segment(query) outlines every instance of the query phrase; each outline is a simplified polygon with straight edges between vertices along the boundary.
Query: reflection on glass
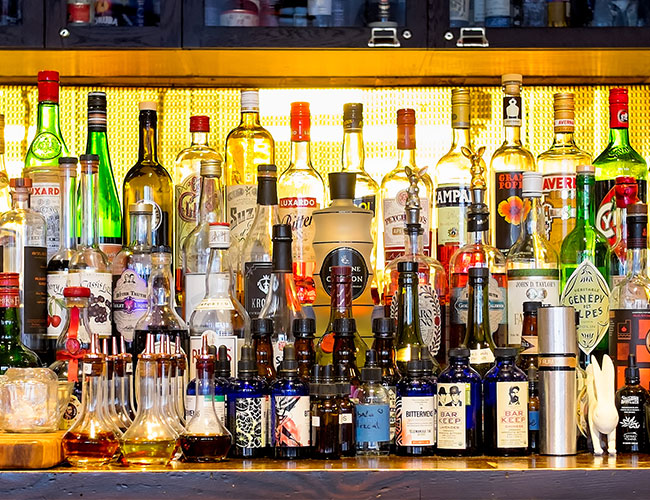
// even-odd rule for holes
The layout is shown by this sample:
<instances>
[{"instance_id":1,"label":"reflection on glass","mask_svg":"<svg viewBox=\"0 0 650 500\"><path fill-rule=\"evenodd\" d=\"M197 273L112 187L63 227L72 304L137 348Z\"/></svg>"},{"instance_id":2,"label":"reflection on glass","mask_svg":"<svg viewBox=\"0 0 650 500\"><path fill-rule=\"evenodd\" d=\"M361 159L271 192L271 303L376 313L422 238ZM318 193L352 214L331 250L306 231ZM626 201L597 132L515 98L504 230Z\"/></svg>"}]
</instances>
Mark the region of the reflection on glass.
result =
<instances>
[{"instance_id":1,"label":"reflection on glass","mask_svg":"<svg viewBox=\"0 0 650 500\"><path fill-rule=\"evenodd\" d=\"M68 24L79 25L91 25L114 26L133 27L156 26L160 25L160 13L162 0L67 0L67 10ZM3 20L4 18L4 3L18 3L20 0L0 0L3 7Z\"/></svg>"},{"instance_id":2,"label":"reflection on glass","mask_svg":"<svg viewBox=\"0 0 650 500\"><path fill-rule=\"evenodd\" d=\"M17 25L22 23L22 0L0 0L0 26Z\"/></svg>"}]
</instances>

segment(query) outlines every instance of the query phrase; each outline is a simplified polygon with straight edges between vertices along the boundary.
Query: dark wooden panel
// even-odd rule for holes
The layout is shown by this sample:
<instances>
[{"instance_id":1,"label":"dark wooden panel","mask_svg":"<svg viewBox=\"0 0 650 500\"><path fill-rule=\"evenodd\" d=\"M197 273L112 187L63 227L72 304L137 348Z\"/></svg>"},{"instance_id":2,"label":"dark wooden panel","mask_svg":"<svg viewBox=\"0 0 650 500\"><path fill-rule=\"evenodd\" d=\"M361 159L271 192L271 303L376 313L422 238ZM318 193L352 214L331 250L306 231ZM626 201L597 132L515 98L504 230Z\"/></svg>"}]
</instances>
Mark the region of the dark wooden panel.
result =
<instances>
[{"instance_id":1,"label":"dark wooden panel","mask_svg":"<svg viewBox=\"0 0 650 500\"><path fill-rule=\"evenodd\" d=\"M20 25L8 26L0 26L0 47L7 48L44 48L44 0L23 0L22 11L22 22Z\"/></svg>"}]
</instances>

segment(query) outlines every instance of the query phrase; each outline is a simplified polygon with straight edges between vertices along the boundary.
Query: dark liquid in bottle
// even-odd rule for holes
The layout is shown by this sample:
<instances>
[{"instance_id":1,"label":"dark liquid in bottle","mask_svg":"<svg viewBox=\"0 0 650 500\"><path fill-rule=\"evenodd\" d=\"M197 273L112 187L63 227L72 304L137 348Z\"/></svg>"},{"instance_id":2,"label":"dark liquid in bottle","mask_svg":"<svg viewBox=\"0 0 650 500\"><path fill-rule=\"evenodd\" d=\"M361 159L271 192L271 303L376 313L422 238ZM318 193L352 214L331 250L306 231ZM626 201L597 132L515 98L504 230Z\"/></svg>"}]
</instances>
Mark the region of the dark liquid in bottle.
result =
<instances>
[{"instance_id":1,"label":"dark liquid in bottle","mask_svg":"<svg viewBox=\"0 0 650 500\"><path fill-rule=\"evenodd\" d=\"M184 461L189 462L209 462L223 460L226 456L231 445L231 437L228 435L212 436L194 435L182 435L180 438L180 445L183 453Z\"/></svg>"}]
</instances>

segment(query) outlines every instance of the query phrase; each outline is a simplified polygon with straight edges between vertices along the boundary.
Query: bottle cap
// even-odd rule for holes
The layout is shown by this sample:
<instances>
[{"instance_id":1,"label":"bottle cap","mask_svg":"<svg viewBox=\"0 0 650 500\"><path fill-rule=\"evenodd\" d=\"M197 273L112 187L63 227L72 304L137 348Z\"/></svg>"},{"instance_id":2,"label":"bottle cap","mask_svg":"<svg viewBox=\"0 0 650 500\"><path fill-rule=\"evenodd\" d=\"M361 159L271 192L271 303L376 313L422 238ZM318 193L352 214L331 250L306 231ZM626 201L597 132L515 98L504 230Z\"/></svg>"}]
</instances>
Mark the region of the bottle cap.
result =
<instances>
[{"instance_id":1,"label":"bottle cap","mask_svg":"<svg viewBox=\"0 0 650 500\"><path fill-rule=\"evenodd\" d=\"M382 372L381 368L377 365L377 354L374 349L370 349L366 351L366 357L365 364L361 371L361 380L364 382L381 382L382 378Z\"/></svg>"},{"instance_id":2,"label":"bottle cap","mask_svg":"<svg viewBox=\"0 0 650 500\"><path fill-rule=\"evenodd\" d=\"M247 89L245 90L241 90L240 95L241 108L241 112L259 112L259 93L258 89Z\"/></svg>"},{"instance_id":3,"label":"bottle cap","mask_svg":"<svg viewBox=\"0 0 650 500\"><path fill-rule=\"evenodd\" d=\"M536 301L527 301L523 303L523 313L526 314L530 314L535 316L537 315L537 311L541 306L542 308L542 302Z\"/></svg>"},{"instance_id":4,"label":"bottle cap","mask_svg":"<svg viewBox=\"0 0 650 500\"><path fill-rule=\"evenodd\" d=\"M106 93L99 91L88 92L87 101L87 105L89 109L96 110L101 110L106 111L107 103Z\"/></svg>"},{"instance_id":5,"label":"bottle cap","mask_svg":"<svg viewBox=\"0 0 650 500\"><path fill-rule=\"evenodd\" d=\"M576 172L577 174L590 175L594 175L595 173L595 167L592 165L578 165L576 168Z\"/></svg>"},{"instance_id":6,"label":"bottle cap","mask_svg":"<svg viewBox=\"0 0 650 500\"><path fill-rule=\"evenodd\" d=\"M515 359L518 353L518 348L508 347L497 347L494 352L495 358L508 359Z\"/></svg>"},{"instance_id":7,"label":"bottle cap","mask_svg":"<svg viewBox=\"0 0 650 500\"><path fill-rule=\"evenodd\" d=\"M345 103L343 110L343 126L344 130L360 130L363 126L363 103Z\"/></svg>"},{"instance_id":8,"label":"bottle cap","mask_svg":"<svg viewBox=\"0 0 650 500\"><path fill-rule=\"evenodd\" d=\"M557 133L573 133L575 128L574 115L574 93L554 93L554 131Z\"/></svg>"},{"instance_id":9,"label":"bottle cap","mask_svg":"<svg viewBox=\"0 0 650 500\"><path fill-rule=\"evenodd\" d=\"M204 115L195 115L190 117L190 133L200 132L204 132L206 133L210 131L209 121L209 117Z\"/></svg>"},{"instance_id":10,"label":"bottle cap","mask_svg":"<svg viewBox=\"0 0 650 500\"><path fill-rule=\"evenodd\" d=\"M353 336L356 331L356 322L354 318L335 318L333 325L333 330L335 335L346 337Z\"/></svg>"},{"instance_id":11,"label":"bottle cap","mask_svg":"<svg viewBox=\"0 0 650 500\"><path fill-rule=\"evenodd\" d=\"M489 268L485 267L471 267L468 271L468 276L470 280L475 279L488 279L490 275Z\"/></svg>"},{"instance_id":12,"label":"bottle cap","mask_svg":"<svg viewBox=\"0 0 650 500\"><path fill-rule=\"evenodd\" d=\"M99 155L95 154L82 154L84 155L80 155L79 160L81 162L99 162L100 158L99 159Z\"/></svg>"},{"instance_id":13,"label":"bottle cap","mask_svg":"<svg viewBox=\"0 0 650 500\"><path fill-rule=\"evenodd\" d=\"M148 202L140 202L136 203L129 204L129 213L135 215L153 215L153 204Z\"/></svg>"},{"instance_id":14,"label":"bottle cap","mask_svg":"<svg viewBox=\"0 0 650 500\"><path fill-rule=\"evenodd\" d=\"M421 361L422 365L423 375L428 376L433 376L435 368L435 364L433 359L427 354L428 355L424 355L422 360Z\"/></svg>"},{"instance_id":15,"label":"bottle cap","mask_svg":"<svg viewBox=\"0 0 650 500\"><path fill-rule=\"evenodd\" d=\"M320 371L320 379L318 383L318 391L320 396L325 397L333 397L338 395L339 391L338 384L335 382L333 365L329 364L322 367Z\"/></svg>"},{"instance_id":16,"label":"bottle cap","mask_svg":"<svg viewBox=\"0 0 650 500\"><path fill-rule=\"evenodd\" d=\"M523 78L521 74L516 74L512 73L514 74L506 74L502 75L501 80L502 85L505 85L509 83L515 83L522 84L523 80Z\"/></svg>"},{"instance_id":17,"label":"bottle cap","mask_svg":"<svg viewBox=\"0 0 650 500\"><path fill-rule=\"evenodd\" d=\"M295 142L306 141L310 141L310 128L311 124L310 107L308 102L293 102L291 105L290 119L291 123L291 140Z\"/></svg>"},{"instance_id":18,"label":"bottle cap","mask_svg":"<svg viewBox=\"0 0 650 500\"><path fill-rule=\"evenodd\" d=\"M260 164L262 165L258 165L258 174L273 173L277 173L277 169L276 165L272 164Z\"/></svg>"},{"instance_id":19,"label":"bottle cap","mask_svg":"<svg viewBox=\"0 0 650 500\"><path fill-rule=\"evenodd\" d=\"M316 327L315 320L312 318L298 318L293 320L293 325L292 323L294 337L298 338L313 339L315 335Z\"/></svg>"},{"instance_id":20,"label":"bottle cap","mask_svg":"<svg viewBox=\"0 0 650 500\"><path fill-rule=\"evenodd\" d=\"M208 177L220 177L222 173L222 164L220 160L212 159L202 159L200 165L200 175Z\"/></svg>"},{"instance_id":21,"label":"bottle cap","mask_svg":"<svg viewBox=\"0 0 650 500\"><path fill-rule=\"evenodd\" d=\"M409 377L415 377L423 375L423 364L419 357L419 348L411 347L412 359L407 362L407 366L406 370ZM418 349L417 353L414 349Z\"/></svg>"},{"instance_id":22,"label":"bottle cap","mask_svg":"<svg viewBox=\"0 0 650 500\"><path fill-rule=\"evenodd\" d=\"M280 376L294 376L298 374L298 363L295 356L295 347L291 344L286 344L283 350L283 359L280 364L278 372L279 372Z\"/></svg>"},{"instance_id":23,"label":"bottle cap","mask_svg":"<svg viewBox=\"0 0 650 500\"><path fill-rule=\"evenodd\" d=\"M415 110L410 108L405 108L397 110L397 125L415 125L416 123Z\"/></svg>"},{"instance_id":24,"label":"bottle cap","mask_svg":"<svg viewBox=\"0 0 650 500\"><path fill-rule=\"evenodd\" d=\"M85 154L79 156L80 169L83 173L90 174L90 175L98 173L99 165L99 156L95 154Z\"/></svg>"},{"instance_id":25,"label":"bottle cap","mask_svg":"<svg viewBox=\"0 0 650 500\"><path fill-rule=\"evenodd\" d=\"M76 166L78 161L76 157L59 157L58 159L58 163L60 166L63 165L74 165L76 169Z\"/></svg>"},{"instance_id":26,"label":"bottle cap","mask_svg":"<svg viewBox=\"0 0 650 500\"><path fill-rule=\"evenodd\" d=\"M374 318L372 324L372 330L374 337L387 338L393 338L394 334L394 320L389 317L382 317L378 318Z\"/></svg>"},{"instance_id":27,"label":"bottle cap","mask_svg":"<svg viewBox=\"0 0 650 500\"><path fill-rule=\"evenodd\" d=\"M350 387L351 383L349 373L345 365L339 364L335 367L337 387L338 388L337 392L338 396L350 396Z\"/></svg>"},{"instance_id":28,"label":"bottle cap","mask_svg":"<svg viewBox=\"0 0 650 500\"><path fill-rule=\"evenodd\" d=\"M573 93L565 92L562 92L553 94L554 102L554 111L563 110L574 110L575 96Z\"/></svg>"},{"instance_id":29,"label":"bottle cap","mask_svg":"<svg viewBox=\"0 0 650 500\"><path fill-rule=\"evenodd\" d=\"M32 180L29 178L14 178L10 179L10 187L16 189L30 189L32 186Z\"/></svg>"},{"instance_id":30,"label":"bottle cap","mask_svg":"<svg viewBox=\"0 0 650 500\"><path fill-rule=\"evenodd\" d=\"M257 366L252 346L248 345L243 345L241 348L241 356L238 362L238 377L246 376L257 375Z\"/></svg>"},{"instance_id":31,"label":"bottle cap","mask_svg":"<svg viewBox=\"0 0 650 500\"><path fill-rule=\"evenodd\" d=\"M229 378L231 375L231 366L228 353L228 349L225 345L221 345L218 349L218 355L217 357L215 375L218 377Z\"/></svg>"},{"instance_id":32,"label":"bottle cap","mask_svg":"<svg viewBox=\"0 0 650 500\"><path fill-rule=\"evenodd\" d=\"M452 128L457 129L469 129L471 124L470 113L470 94L469 89L463 88L452 89Z\"/></svg>"},{"instance_id":33,"label":"bottle cap","mask_svg":"<svg viewBox=\"0 0 650 500\"><path fill-rule=\"evenodd\" d=\"M258 318L251 319L251 333L253 337L271 336L273 335L274 327L273 320L269 318Z\"/></svg>"},{"instance_id":34,"label":"bottle cap","mask_svg":"<svg viewBox=\"0 0 650 500\"><path fill-rule=\"evenodd\" d=\"M346 199L353 200L355 196L356 173L352 172L332 172L328 174L330 189L330 196L332 200L341 199Z\"/></svg>"},{"instance_id":35,"label":"bottle cap","mask_svg":"<svg viewBox=\"0 0 650 500\"><path fill-rule=\"evenodd\" d=\"M142 111L157 111L157 103L153 101L140 101L139 104L139 110Z\"/></svg>"},{"instance_id":36,"label":"bottle cap","mask_svg":"<svg viewBox=\"0 0 650 500\"><path fill-rule=\"evenodd\" d=\"M292 241L292 233L291 226L287 224L274 224L273 229L272 240L285 240Z\"/></svg>"},{"instance_id":37,"label":"bottle cap","mask_svg":"<svg viewBox=\"0 0 650 500\"><path fill-rule=\"evenodd\" d=\"M228 223L216 222L211 222L209 225L209 248L226 249L230 248L230 226Z\"/></svg>"},{"instance_id":38,"label":"bottle cap","mask_svg":"<svg viewBox=\"0 0 650 500\"><path fill-rule=\"evenodd\" d=\"M405 261L401 262L398 262L398 273L417 273L419 269L418 263L417 262L409 261Z\"/></svg>"},{"instance_id":39,"label":"bottle cap","mask_svg":"<svg viewBox=\"0 0 650 500\"><path fill-rule=\"evenodd\" d=\"M470 356L470 350L466 347L459 347L455 348L450 348L448 355L450 360L454 359L459 360L469 360Z\"/></svg>"},{"instance_id":40,"label":"bottle cap","mask_svg":"<svg viewBox=\"0 0 650 500\"><path fill-rule=\"evenodd\" d=\"M543 184L543 175L539 172L525 171L523 174L523 178L522 195L525 197L537 198L541 198L542 194Z\"/></svg>"},{"instance_id":41,"label":"bottle cap","mask_svg":"<svg viewBox=\"0 0 650 500\"><path fill-rule=\"evenodd\" d=\"M91 296L91 292L90 288L86 287L65 287L63 293L64 297L83 297L87 298Z\"/></svg>"},{"instance_id":42,"label":"bottle cap","mask_svg":"<svg viewBox=\"0 0 650 500\"><path fill-rule=\"evenodd\" d=\"M640 372L638 367L636 363L636 354L628 354L628 364L625 370L625 383L628 385L635 385L639 384L640 380Z\"/></svg>"},{"instance_id":43,"label":"bottle cap","mask_svg":"<svg viewBox=\"0 0 650 500\"><path fill-rule=\"evenodd\" d=\"M627 213L628 217L631 216L647 216L648 212L647 205L643 203L635 203L627 206Z\"/></svg>"},{"instance_id":44,"label":"bottle cap","mask_svg":"<svg viewBox=\"0 0 650 500\"><path fill-rule=\"evenodd\" d=\"M319 364L315 364L312 366L309 384L310 397L318 397L320 394L320 388L321 372L322 368Z\"/></svg>"},{"instance_id":45,"label":"bottle cap","mask_svg":"<svg viewBox=\"0 0 650 500\"><path fill-rule=\"evenodd\" d=\"M628 104L629 99L628 98L628 89L626 88L617 87L610 89L609 95L609 104Z\"/></svg>"},{"instance_id":46,"label":"bottle cap","mask_svg":"<svg viewBox=\"0 0 650 500\"><path fill-rule=\"evenodd\" d=\"M415 149L416 145L416 140L415 125L416 121L415 116L415 111L412 109L401 109L397 111L397 148L400 150Z\"/></svg>"},{"instance_id":47,"label":"bottle cap","mask_svg":"<svg viewBox=\"0 0 650 500\"><path fill-rule=\"evenodd\" d=\"M506 94L512 96L516 96L520 95L523 78L521 74L503 74L501 80L503 89Z\"/></svg>"},{"instance_id":48,"label":"bottle cap","mask_svg":"<svg viewBox=\"0 0 650 500\"><path fill-rule=\"evenodd\" d=\"M2 272L0 275L0 287L16 287L16 288L20 286L19 279L19 273L9 272Z\"/></svg>"},{"instance_id":49,"label":"bottle cap","mask_svg":"<svg viewBox=\"0 0 650 500\"><path fill-rule=\"evenodd\" d=\"M59 103L59 72L46 70L38 72L38 98L39 102L50 102Z\"/></svg>"}]
</instances>

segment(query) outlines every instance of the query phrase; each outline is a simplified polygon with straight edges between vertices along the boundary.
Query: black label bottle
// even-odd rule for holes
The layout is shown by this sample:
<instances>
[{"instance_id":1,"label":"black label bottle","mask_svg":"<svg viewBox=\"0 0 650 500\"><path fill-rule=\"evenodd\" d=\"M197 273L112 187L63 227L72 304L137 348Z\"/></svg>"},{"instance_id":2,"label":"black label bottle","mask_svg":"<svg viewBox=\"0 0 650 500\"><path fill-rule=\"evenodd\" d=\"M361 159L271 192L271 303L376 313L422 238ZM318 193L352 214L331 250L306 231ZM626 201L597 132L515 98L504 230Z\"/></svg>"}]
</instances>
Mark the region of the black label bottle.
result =
<instances>
[{"instance_id":1,"label":"black label bottle","mask_svg":"<svg viewBox=\"0 0 650 500\"><path fill-rule=\"evenodd\" d=\"M640 385L640 373L636 363L636 354L628 354L628 366L625 370L625 385L616 392L616 406L619 416L619 420L616 431L616 451L626 453L646 452L647 446L646 420L644 414L644 407L649 398L648 391Z\"/></svg>"}]
</instances>

